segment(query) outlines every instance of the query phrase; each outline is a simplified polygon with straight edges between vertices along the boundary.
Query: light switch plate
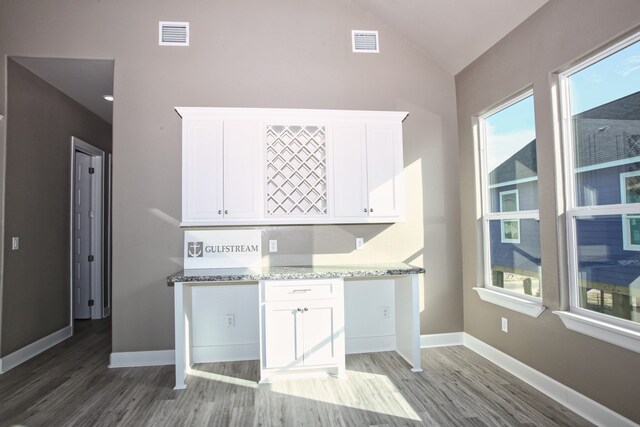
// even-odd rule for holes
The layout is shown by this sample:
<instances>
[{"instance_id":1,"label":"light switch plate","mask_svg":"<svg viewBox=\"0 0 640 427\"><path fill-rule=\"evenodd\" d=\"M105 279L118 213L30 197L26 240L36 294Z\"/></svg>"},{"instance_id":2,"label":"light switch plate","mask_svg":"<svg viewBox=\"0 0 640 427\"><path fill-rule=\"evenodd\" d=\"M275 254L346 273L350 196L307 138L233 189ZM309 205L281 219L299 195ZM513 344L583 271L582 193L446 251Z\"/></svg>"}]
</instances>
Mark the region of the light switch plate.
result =
<instances>
[{"instance_id":1,"label":"light switch plate","mask_svg":"<svg viewBox=\"0 0 640 427\"><path fill-rule=\"evenodd\" d=\"M363 247L364 243L364 239L360 237L357 237L356 240L356 249L361 249Z\"/></svg>"},{"instance_id":2,"label":"light switch plate","mask_svg":"<svg viewBox=\"0 0 640 427\"><path fill-rule=\"evenodd\" d=\"M18 250L19 248L19 237L12 237L12 250Z\"/></svg>"},{"instance_id":3,"label":"light switch plate","mask_svg":"<svg viewBox=\"0 0 640 427\"><path fill-rule=\"evenodd\" d=\"M269 240L269 252L274 253L278 252L277 240Z\"/></svg>"}]
</instances>

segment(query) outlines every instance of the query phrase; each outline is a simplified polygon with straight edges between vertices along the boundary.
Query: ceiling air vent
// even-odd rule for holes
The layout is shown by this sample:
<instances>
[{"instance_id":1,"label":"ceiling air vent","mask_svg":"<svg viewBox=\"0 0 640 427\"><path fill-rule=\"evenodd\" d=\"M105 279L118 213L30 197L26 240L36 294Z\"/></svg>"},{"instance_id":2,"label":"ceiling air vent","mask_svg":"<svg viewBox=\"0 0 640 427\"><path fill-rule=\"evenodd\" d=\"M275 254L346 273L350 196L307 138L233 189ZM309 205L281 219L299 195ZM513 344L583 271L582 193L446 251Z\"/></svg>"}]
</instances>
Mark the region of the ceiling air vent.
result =
<instances>
[{"instance_id":1,"label":"ceiling air vent","mask_svg":"<svg viewBox=\"0 0 640 427\"><path fill-rule=\"evenodd\" d=\"M377 53L379 52L378 33L377 31L368 31L352 30L352 40L353 52Z\"/></svg>"},{"instance_id":2,"label":"ceiling air vent","mask_svg":"<svg viewBox=\"0 0 640 427\"><path fill-rule=\"evenodd\" d=\"M171 22L161 21L159 24L159 45L164 46L189 46L189 22Z\"/></svg>"}]
</instances>

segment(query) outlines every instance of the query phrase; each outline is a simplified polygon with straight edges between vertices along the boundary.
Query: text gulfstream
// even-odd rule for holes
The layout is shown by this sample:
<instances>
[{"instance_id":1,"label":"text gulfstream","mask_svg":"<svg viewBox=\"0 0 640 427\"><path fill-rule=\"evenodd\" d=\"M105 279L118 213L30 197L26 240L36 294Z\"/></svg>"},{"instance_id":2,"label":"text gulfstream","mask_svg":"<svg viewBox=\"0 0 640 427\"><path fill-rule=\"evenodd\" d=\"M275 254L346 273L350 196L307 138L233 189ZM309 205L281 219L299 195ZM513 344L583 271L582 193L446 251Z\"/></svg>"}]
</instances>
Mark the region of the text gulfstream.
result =
<instances>
[{"instance_id":1,"label":"text gulfstream","mask_svg":"<svg viewBox=\"0 0 640 427\"><path fill-rule=\"evenodd\" d=\"M218 245L214 246L205 246L204 250L207 253L223 253L246 252L258 252L258 245Z\"/></svg>"}]
</instances>

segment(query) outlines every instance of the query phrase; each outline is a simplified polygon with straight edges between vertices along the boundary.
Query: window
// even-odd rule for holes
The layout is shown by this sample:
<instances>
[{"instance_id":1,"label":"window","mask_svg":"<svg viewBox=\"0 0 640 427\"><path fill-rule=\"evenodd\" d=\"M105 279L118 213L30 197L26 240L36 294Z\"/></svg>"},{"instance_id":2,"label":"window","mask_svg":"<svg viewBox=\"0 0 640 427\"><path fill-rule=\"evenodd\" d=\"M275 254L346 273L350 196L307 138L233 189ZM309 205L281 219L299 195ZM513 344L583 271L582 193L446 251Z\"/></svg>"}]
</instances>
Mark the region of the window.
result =
<instances>
[{"instance_id":1,"label":"window","mask_svg":"<svg viewBox=\"0 0 640 427\"><path fill-rule=\"evenodd\" d=\"M560 75L565 147L565 170L570 292L572 312L602 322L640 332L640 60L640 36L635 36L601 53Z\"/></svg>"},{"instance_id":2,"label":"window","mask_svg":"<svg viewBox=\"0 0 640 427\"><path fill-rule=\"evenodd\" d=\"M501 220L501 243L520 243L520 223L519 219L513 219L511 220ZM500 192L500 212L515 212L519 211L519 206L518 189L505 191Z\"/></svg>"},{"instance_id":3,"label":"window","mask_svg":"<svg viewBox=\"0 0 640 427\"><path fill-rule=\"evenodd\" d=\"M628 214L623 215L623 234L622 232L624 250L640 251L640 215ZM640 172L627 172L620 174L621 203L625 204L630 203L636 203L640 202Z\"/></svg>"},{"instance_id":4,"label":"window","mask_svg":"<svg viewBox=\"0 0 640 427\"><path fill-rule=\"evenodd\" d=\"M536 143L533 95L529 92L516 97L478 118L480 164L479 179L482 187L481 196L484 273L484 288L490 291L510 295L508 300L513 301L515 296L526 301L533 301L541 307L540 266L541 268ZM537 316L542 311L535 311ZM481 297L484 293L479 289Z\"/></svg>"}]
</instances>

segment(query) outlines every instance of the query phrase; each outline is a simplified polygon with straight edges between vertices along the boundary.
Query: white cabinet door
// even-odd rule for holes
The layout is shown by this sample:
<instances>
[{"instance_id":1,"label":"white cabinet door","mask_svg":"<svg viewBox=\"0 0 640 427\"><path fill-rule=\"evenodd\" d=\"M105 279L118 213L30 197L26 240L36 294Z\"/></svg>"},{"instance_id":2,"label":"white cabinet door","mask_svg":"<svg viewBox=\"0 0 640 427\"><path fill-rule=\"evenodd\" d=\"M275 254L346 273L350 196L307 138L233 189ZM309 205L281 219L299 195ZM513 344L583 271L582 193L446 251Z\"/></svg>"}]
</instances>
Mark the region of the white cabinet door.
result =
<instances>
[{"instance_id":1,"label":"white cabinet door","mask_svg":"<svg viewBox=\"0 0 640 427\"><path fill-rule=\"evenodd\" d=\"M397 217L402 215L402 185L401 181L403 165L401 125L394 123L380 123L374 122L366 125L367 156L368 200L369 215L377 217Z\"/></svg>"},{"instance_id":2,"label":"white cabinet door","mask_svg":"<svg viewBox=\"0 0 640 427\"><path fill-rule=\"evenodd\" d=\"M183 125L183 216L183 222L201 222L209 220L223 218L223 126L222 121L206 119L188 119Z\"/></svg>"},{"instance_id":3,"label":"white cabinet door","mask_svg":"<svg viewBox=\"0 0 640 427\"><path fill-rule=\"evenodd\" d=\"M336 123L333 128L334 192L334 216L339 217L358 217L395 218L402 216L402 186L401 179L403 166L401 124L382 122L370 122L366 123Z\"/></svg>"},{"instance_id":4,"label":"white cabinet door","mask_svg":"<svg viewBox=\"0 0 640 427\"><path fill-rule=\"evenodd\" d=\"M304 351L303 356L304 364L318 366L332 364L336 363L335 335L336 329L334 325L336 314L336 301L310 301L305 303L302 315L303 343L303 347Z\"/></svg>"},{"instance_id":5,"label":"white cabinet door","mask_svg":"<svg viewBox=\"0 0 640 427\"><path fill-rule=\"evenodd\" d=\"M293 302L275 302L265 304L264 331L265 360L263 362L265 368L292 368L303 364L303 352L301 324L301 320L302 313L297 309L302 306Z\"/></svg>"},{"instance_id":6,"label":"white cabinet door","mask_svg":"<svg viewBox=\"0 0 640 427\"><path fill-rule=\"evenodd\" d=\"M335 217L360 217L367 216L368 207L367 184L367 167L366 150L365 127L364 123L335 123L332 128L333 170L334 213Z\"/></svg>"},{"instance_id":7,"label":"white cabinet door","mask_svg":"<svg viewBox=\"0 0 640 427\"><path fill-rule=\"evenodd\" d=\"M261 186L262 180L260 132L261 128L260 123L256 121L224 120L224 218L259 218L261 214Z\"/></svg>"}]
</instances>

